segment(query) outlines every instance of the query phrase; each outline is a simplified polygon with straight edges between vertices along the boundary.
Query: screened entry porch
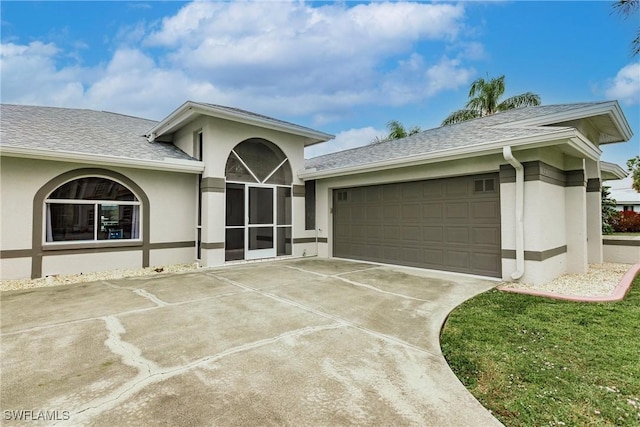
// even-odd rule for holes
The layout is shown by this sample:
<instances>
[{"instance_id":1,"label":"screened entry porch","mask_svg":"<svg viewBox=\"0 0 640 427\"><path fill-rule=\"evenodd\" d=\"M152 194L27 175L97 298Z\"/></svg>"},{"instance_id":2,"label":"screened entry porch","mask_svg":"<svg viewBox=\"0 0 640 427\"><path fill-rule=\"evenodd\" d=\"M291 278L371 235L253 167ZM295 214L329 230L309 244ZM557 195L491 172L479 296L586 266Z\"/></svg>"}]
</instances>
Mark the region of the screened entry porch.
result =
<instances>
[{"instance_id":1,"label":"screened entry porch","mask_svg":"<svg viewBox=\"0 0 640 427\"><path fill-rule=\"evenodd\" d=\"M238 144L232 151L226 164L226 212L225 235L225 261L247 260L289 255L292 253L292 178L290 165L284 153L276 146L270 142L262 139L251 139Z\"/></svg>"}]
</instances>

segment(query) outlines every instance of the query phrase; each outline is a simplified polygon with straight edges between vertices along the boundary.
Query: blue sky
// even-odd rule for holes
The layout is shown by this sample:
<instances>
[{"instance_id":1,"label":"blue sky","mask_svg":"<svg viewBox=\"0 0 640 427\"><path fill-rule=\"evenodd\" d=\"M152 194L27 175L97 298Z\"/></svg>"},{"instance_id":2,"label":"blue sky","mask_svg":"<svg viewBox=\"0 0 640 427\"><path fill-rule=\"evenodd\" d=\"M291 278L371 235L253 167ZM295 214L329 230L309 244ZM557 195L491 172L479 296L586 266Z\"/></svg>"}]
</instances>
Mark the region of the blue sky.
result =
<instances>
[{"instance_id":1,"label":"blue sky","mask_svg":"<svg viewBox=\"0 0 640 427\"><path fill-rule=\"evenodd\" d=\"M308 149L307 157L365 144L385 132L385 124L394 118L409 127L436 128L443 118L466 103L469 84L478 77L506 75L506 96L531 91L539 94L545 104L618 99L635 134L629 143L604 146L603 159L621 164L640 153L640 56L631 57L630 43L640 22L640 15L626 19L612 12L610 1L576 2L410 2L406 3L328 2L18 2L1 2L1 102L105 110L160 120L188 99L243 108L335 134L336 140Z\"/></svg>"}]
</instances>

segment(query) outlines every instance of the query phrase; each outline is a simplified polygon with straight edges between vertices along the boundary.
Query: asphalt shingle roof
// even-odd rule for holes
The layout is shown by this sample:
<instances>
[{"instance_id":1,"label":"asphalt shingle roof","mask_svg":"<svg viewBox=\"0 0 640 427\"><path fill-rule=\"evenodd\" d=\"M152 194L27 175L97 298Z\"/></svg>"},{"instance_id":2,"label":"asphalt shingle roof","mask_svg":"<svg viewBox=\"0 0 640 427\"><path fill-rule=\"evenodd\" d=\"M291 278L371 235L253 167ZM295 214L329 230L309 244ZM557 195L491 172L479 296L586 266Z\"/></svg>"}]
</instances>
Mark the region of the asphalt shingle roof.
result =
<instances>
[{"instance_id":1,"label":"asphalt shingle roof","mask_svg":"<svg viewBox=\"0 0 640 427\"><path fill-rule=\"evenodd\" d=\"M459 148L477 146L487 143L513 139L548 135L568 128L559 126L548 127L512 126L510 124L518 121L558 114L572 110L596 105L601 103L574 103L520 108L452 125L432 129L401 139L378 143L312 158L305 161L305 168L323 171L361 166L369 164L405 158ZM500 125L510 125L501 127L495 127Z\"/></svg>"},{"instance_id":2,"label":"asphalt shingle roof","mask_svg":"<svg viewBox=\"0 0 640 427\"><path fill-rule=\"evenodd\" d=\"M195 160L172 144L156 142L150 144L144 135L159 122L109 112L81 109L2 104L0 108L0 145L15 147L112 156L134 159L162 161L166 158Z\"/></svg>"}]
</instances>

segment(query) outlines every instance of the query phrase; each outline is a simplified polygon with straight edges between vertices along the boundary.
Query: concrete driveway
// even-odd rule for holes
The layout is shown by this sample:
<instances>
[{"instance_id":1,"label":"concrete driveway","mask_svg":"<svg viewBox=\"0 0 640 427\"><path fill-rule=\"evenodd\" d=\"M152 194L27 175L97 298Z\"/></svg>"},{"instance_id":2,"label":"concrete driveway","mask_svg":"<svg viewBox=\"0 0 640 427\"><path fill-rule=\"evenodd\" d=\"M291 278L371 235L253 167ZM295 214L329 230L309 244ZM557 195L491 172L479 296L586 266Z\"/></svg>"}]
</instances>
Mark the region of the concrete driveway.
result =
<instances>
[{"instance_id":1,"label":"concrete driveway","mask_svg":"<svg viewBox=\"0 0 640 427\"><path fill-rule=\"evenodd\" d=\"M1 405L3 425L169 425L173 426L232 425L500 425L462 386L441 356L438 337L442 322L455 306L497 283L474 278L344 261L312 258L238 265L190 273L125 279L1 293Z\"/></svg>"}]
</instances>

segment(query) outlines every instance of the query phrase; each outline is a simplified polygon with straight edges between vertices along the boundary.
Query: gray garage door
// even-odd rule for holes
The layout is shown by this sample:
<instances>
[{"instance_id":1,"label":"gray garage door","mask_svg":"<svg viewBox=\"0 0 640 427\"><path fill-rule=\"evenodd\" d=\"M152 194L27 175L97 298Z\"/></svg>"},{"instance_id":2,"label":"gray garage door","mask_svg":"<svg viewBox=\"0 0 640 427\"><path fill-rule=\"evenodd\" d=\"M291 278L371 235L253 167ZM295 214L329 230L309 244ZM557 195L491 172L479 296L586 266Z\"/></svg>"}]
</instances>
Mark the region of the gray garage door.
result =
<instances>
[{"instance_id":1,"label":"gray garage door","mask_svg":"<svg viewBox=\"0 0 640 427\"><path fill-rule=\"evenodd\" d=\"M333 255L339 257L499 277L501 273L500 229L500 203L498 174L479 175L351 188L335 189L333 196L334 229L333 238Z\"/></svg>"}]
</instances>

